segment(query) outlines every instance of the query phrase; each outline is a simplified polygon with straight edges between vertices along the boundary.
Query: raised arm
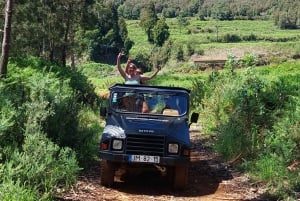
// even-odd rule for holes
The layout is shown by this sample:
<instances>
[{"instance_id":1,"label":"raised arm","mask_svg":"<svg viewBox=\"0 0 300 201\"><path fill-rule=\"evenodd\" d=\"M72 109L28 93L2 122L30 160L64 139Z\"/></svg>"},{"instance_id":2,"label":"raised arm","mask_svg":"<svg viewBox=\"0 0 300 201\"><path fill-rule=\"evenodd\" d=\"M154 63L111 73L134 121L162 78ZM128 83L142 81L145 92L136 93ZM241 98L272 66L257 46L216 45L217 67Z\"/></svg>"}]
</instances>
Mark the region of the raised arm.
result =
<instances>
[{"instance_id":1,"label":"raised arm","mask_svg":"<svg viewBox=\"0 0 300 201\"><path fill-rule=\"evenodd\" d=\"M128 59L126 63L125 72L127 74L129 74L128 71L129 66L132 60L133 59L129 58Z\"/></svg>"},{"instance_id":2,"label":"raised arm","mask_svg":"<svg viewBox=\"0 0 300 201\"><path fill-rule=\"evenodd\" d=\"M153 78L157 75L160 70L160 67L157 67L157 69L152 75L148 76L141 75L141 81L144 82L149 80Z\"/></svg>"},{"instance_id":3,"label":"raised arm","mask_svg":"<svg viewBox=\"0 0 300 201\"><path fill-rule=\"evenodd\" d=\"M124 70L122 69L121 64L121 60L120 62L121 57L125 54L123 53L119 53L117 59L117 65L119 72L124 79L126 79L126 74Z\"/></svg>"}]
</instances>

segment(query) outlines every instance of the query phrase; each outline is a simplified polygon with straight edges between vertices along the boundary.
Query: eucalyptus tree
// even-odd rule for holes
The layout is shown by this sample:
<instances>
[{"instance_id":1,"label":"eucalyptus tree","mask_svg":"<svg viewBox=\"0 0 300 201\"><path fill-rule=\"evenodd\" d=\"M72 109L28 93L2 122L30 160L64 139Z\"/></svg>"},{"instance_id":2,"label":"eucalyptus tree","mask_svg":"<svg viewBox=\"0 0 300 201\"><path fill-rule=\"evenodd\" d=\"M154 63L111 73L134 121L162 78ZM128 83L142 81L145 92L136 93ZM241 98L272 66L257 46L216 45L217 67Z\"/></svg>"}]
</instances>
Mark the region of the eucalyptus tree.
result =
<instances>
[{"instance_id":1,"label":"eucalyptus tree","mask_svg":"<svg viewBox=\"0 0 300 201\"><path fill-rule=\"evenodd\" d=\"M66 66L67 57L75 52L71 50L77 42L75 37L83 22L82 18L85 12L86 4L90 4L94 2L75 0L51 0L53 1L45 0L18 0L16 6L16 16L13 25L14 33L13 38L14 36L14 53L18 55L30 55L46 57L52 61L58 62Z\"/></svg>"},{"instance_id":2,"label":"eucalyptus tree","mask_svg":"<svg viewBox=\"0 0 300 201\"><path fill-rule=\"evenodd\" d=\"M127 19L135 19L135 20L139 19L140 13L141 8L137 3L126 0L124 4L120 5L118 8L118 14L123 17Z\"/></svg>"},{"instance_id":3,"label":"eucalyptus tree","mask_svg":"<svg viewBox=\"0 0 300 201\"><path fill-rule=\"evenodd\" d=\"M5 18L3 34L3 39L1 52L0 65L0 78L3 77L5 77L7 73L7 69L9 54L10 45L11 29L12 14L14 1L12 0L6 0L5 13Z\"/></svg>"},{"instance_id":4,"label":"eucalyptus tree","mask_svg":"<svg viewBox=\"0 0 300 201\"><path fill-rule=\"evenodd\" d=\"M140 26L143 28L147 35L148 39L148 41L152 43L154 42L152 30L156 24L158 20L158 18L155 11L155 6L153 2L151 2L147 4L146 7L142 9L140 17Z\"/></svg>"},{"instance_id":5,"label":"eucalyptus tree","mask_svg":"<svg viewBox=\"0 0 300 201\"><path fill-rule=\"evenodd\" d=\"M119 33L122 39L123 45L123 51L126 53L128 53L130 49L131 49L134 44L134 42L130 40L130 38L128 36L128 32L126 22L124 18L122 17L121 17L118 22L119 29Z\"/></svg>"},{"instance_id":6,"label":"eucalyptus tree","mask_svg":"<svg viewBox=\"0 0 300 201\"><path fill-rule=\"evenodd\" d=\"M170 35L169 31L169 27L166 22L166 19L163 17L161 17L158 21L156 25L154 26L153 31L153 40L155 45L162 46L167 39L168 39Z\"/></svg>"},{"instance_id":7,"label":"eucalyptus tree","mask_svg":"<svg viewBox=\"0 0 300 201\"><path fill-rule=\"evenodd\" d=\"M279 28L284 29L295 29L299 28L300 24L300 12L299 10L300 6L300 2L297 0L289 0L287 1L279 2L276 10L274 15L275 23Z\"/></svg>"},{"instance_id":8,"label":"eucalyptus tree","mask_svg":"<svg viewBox=\"0 0 300 201\"><path fill-rule=\"evenodd\" d=\"M178 25L180 29L180 34L182 30L182 27L189 25L189 22L187 18L182 15L184 14L179 14L176 19L177 19Z\"/></svg>"},{"instance_id":9,"label":"eucalyptus tree","mask_svg":"<svg viewBox=\"0 0 300 201\"><path fill-rule=\"evenodd\" d=\"M92 41L90 55L91 60L98 61L111 62L112 55L116 55L118 51L124 50L122 51L128 52L132 46L133 42L129 39L125 19L119 18L118 13L118 8L119 4L112 1L107 1L97 5L97 30L91 39ZM115 60L112 61L115 62Z\"/></svg>"}]
</instances>

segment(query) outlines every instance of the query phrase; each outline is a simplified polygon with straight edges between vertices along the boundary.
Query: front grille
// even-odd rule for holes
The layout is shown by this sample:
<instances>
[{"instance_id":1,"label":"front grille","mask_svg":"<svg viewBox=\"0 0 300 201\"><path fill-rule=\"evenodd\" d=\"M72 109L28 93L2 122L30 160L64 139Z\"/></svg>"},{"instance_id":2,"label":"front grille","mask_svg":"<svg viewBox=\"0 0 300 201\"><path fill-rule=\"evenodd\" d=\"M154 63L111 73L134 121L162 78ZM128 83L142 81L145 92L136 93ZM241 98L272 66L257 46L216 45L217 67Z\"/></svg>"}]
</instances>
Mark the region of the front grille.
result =
<instances>
[{"instance_id":1,"label":"front grille","mask_svg":"<svg viewBox=\"0 0 300 201\"><path fill-rule=\"evenodd\" d=\"M163 136L143 135L139 134L139 135L132 134L128 134L127 136L126 145L126 154L143 155L148 155L163 156L164 154L165 141L165 137Z\"/></svg>"}]
</instances>

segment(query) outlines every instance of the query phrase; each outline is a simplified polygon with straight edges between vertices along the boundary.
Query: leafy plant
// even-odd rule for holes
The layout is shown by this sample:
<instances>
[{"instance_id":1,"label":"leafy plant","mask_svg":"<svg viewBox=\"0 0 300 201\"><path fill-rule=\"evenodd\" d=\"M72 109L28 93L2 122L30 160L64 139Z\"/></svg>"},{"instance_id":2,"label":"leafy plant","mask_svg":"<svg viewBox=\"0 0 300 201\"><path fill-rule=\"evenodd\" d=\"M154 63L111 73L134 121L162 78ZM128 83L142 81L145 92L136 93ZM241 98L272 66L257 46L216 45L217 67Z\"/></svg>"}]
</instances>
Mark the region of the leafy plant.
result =
<instances>
[{"instance_id":1,"label":"leafy plant","mask_svg":"<svg viewBox=\"0 0 300 201\"><path fill-rule=\"evenodd\" d=\"M239 63L241 66L246 67L252 67L256 65L257 61L257 59L255 55L249 53L245 55Z\"/></svg>"},{"instance_id":2,"label":"leafy plant","mask_svg":"<svg viewBox=\"0 0 300 201\"><path fill-rule=\"evenodd\" d=\"M228 61L225 62L225 64L224 68L228 73L230 75L234 75L234 71L235 69L238 65L238 61L236 60L236 56L232 54L230 54L226 57L228 57Z\"/></svg>"},{"instance_id":3,"label":"leafy plant","mask_svg":"<svg viewBox=\"0 0 300 201\"><path fill-rule=\"evenodd\" d=\"M83 108L88 107L93 108L95 103L93 88L84 76L77 72L73 72L65 68L60 68L56 65L45 62L40 59L28 57L27 59L15 58L11 60L10 66L10 73L6 79L0 81L0 109L1 113L0 134L0 198L6 200L50 200L56 193L58 188L68 189L76 181L77 175L80 170L78 161L83 162L84 154L90 159L95 157L97 152L96 149L97 137L101 128L96 118L89 118L79 125L80 119L84 118L78 113L85 110ZM84 124L91 124L92 122L93 126L89 127ZM83 152L88 150L94 153Z\"/></svg>"},{"instance_id":4,"label":"leafy plant","mask_svg":"<svg viewBox=\"0 0 300 201\"><path fill-rule=\"evenodd\" d=\"M75 153L68 148L63 148L61 149L56 145L47 139L44 134L38 133L32 133L26 136L22 150L23 151L15 151L8 159L8 160L3 166L1 174L1 182L12 181L26 184L26 189L37 189L40 193L43 199L49 198L55 195L56 190L60 185L64 185L65 187L69 187L76 181L76 177L79 169L75 155Z\"/></svg>"},{"instance_id":5,"label":"leafy plant","mask_svg":"<svg viewBox=\"0 0 300 201\"><path fill-rule=\"evenodd\" d=\"M21 184L19 180L15 182L11 180L7 180L1 183L0 184L0 197L1 201L12 201L16 200L21 201L33 201L40 200L39 194L37 190L33 189L29 189L29 188ZM0 169L1 171L1 167Z\"/></svg>"}]
</instances>

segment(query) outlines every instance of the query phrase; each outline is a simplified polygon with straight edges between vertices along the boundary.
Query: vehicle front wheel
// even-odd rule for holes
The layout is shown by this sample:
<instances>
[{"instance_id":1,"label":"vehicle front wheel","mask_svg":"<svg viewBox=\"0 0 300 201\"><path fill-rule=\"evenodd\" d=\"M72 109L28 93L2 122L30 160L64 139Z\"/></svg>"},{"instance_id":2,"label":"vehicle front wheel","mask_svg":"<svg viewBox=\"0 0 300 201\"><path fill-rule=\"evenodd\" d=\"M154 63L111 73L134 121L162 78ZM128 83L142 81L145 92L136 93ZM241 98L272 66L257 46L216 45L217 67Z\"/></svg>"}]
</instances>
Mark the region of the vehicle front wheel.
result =
<instances>
[{"instance_id":1,"label":"vehicle front wheel","mask_svg":"<svg viewBox=\"0 0 300 201\"><path fill-rule=\"evenodd\" d=\"M174 189L178 190L182 190L186 188L188 181L188 165L184 165L186 166L176 166L174 171L174 176L173 185Z\"/></svg>"},{"instance_id":2,"label":"vehicle front wheel","mask_svg":"<svg viewBox=\"0 0 300 201\"><path fill-rule=\"evenodd\" d=\"M115 165L111 161L103 160L101 162L101 184L104 186L109 187L113 186L114 182L115 170Z\"/></svg>"}]
</instances>

